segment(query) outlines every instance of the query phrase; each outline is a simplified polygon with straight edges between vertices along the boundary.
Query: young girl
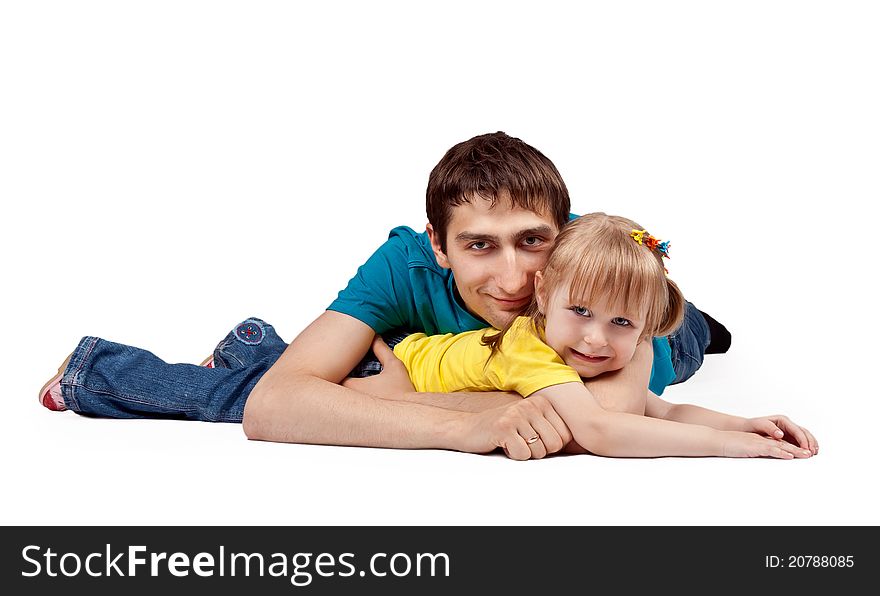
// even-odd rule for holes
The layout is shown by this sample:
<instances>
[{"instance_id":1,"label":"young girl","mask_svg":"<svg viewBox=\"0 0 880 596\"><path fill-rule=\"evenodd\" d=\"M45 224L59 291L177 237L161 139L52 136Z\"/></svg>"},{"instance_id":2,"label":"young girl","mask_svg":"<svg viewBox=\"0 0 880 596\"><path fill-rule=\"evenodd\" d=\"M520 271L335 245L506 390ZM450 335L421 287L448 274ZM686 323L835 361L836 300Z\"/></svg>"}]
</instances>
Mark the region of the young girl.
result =
<instances>
[{"instance_id":1,"label":"young girl","mask_svg":"<svg viewBox=\"0 0 880 596\"><path fill-rule=\"evenodd\" d=\"M421 333L410 335L394 347L394 354L405 364L416 392L513 391L525 397L537 394L546 397L570 429L576 442L592 453L609 456L700 456L801 458L811 456L819 449L811 433L783 416L743 419L694 406L669 404L646 388L643 401L633 407L633 413L605 411L585 386L582 380L622 369L631 360L639 343L673 332L682 322L685 301L676 284L668 278L662 259L668 257L669 242L659 242L635 222L598 212L573 220L560 232L544 271L536 273L534 298L528 310L502 330L487 329L457 334L427 336ZM533 445L540 441L539 435L530 431L525 443Z\"/></svg>"}]
</instances>

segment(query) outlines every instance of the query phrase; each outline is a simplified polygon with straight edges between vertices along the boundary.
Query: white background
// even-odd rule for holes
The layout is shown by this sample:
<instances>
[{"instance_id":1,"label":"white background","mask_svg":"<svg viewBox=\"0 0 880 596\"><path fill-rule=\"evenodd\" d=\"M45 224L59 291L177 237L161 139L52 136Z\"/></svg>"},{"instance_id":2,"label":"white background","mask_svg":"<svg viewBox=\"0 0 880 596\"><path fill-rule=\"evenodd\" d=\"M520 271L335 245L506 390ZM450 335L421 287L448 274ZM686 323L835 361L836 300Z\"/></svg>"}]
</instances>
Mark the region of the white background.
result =
<instances>
[{"instance_id":1,"label":"white background","mask_svg":"<svg viewBox=\"0 0 880 596\"><path fill-rule=\"evenodd\" d=\"M4 405L0 523L14 524L877 524L876 280L880 146L878 9L872 2L639 2L593 3L447 1L430 7L403 2L3 2L0 17L0 200L2 207L2 374ZM500 130L521 138L553 159L567 182L577 214L599 209L632 217L673 244L670 272L690 299L725 323L735 334L730 353L710 358L694 380L669 390L665 397L743 415L787 414L815 432L821 455L806 461L568 457L521 463L497 456L273 444L246 441L239 425L165 421L112 421L46 411L36 403L37 390L84 334L147 348L169 362L199 362L238 320L259 315L290 340L326 306L394 225L424 226L424 193L429 171L451 145L475 135Z\"/></svg>"}]
</instances>

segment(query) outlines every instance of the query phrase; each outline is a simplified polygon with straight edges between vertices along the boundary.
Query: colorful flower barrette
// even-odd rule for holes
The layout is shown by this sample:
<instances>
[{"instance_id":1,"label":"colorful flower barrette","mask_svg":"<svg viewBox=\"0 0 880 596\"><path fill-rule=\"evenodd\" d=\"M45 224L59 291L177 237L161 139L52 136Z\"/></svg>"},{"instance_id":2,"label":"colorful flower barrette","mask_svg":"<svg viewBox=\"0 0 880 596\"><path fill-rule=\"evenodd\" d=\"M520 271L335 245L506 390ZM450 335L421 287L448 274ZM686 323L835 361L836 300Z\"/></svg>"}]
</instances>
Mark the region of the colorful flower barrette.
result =
<instances>
[{"instance_id":1,"label":"colorful flower barrette","mask_svg":"<svg viewBox=\"0 0 880 596\"><path fill-rule=\"evenodd\" d=\"M633 230L630 235L639 245L643 245L649 248L649 250L655 250L664 258L670 258L669 253L670 241L661 241L649 234L648 234L646 230ZM664 268L668 275L668 270L664 267Z\"/></svg>"},{"instance_id":2,"label":"colorful flower barrette","mask_svg":"<svg viewBox=\"0 0 880 596\"><path fill-rule=\"evenodd\" d=\"M629 235L640 245L646 246L651 250L656 250L665 258L669 258L669 248L671 244L670 241L661 241L649 234L648 234L646 230L634 230Z\"/></svg>"}]
</instances>

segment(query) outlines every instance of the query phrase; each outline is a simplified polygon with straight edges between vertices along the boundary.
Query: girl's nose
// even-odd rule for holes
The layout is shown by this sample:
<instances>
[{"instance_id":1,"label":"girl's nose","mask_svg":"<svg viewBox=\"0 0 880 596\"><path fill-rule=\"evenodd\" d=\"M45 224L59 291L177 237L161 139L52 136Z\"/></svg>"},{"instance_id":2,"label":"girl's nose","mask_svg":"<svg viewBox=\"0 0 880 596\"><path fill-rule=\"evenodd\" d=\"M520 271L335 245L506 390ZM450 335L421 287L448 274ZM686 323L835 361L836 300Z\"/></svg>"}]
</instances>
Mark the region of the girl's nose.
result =
<instances>
[{"instance_id":1,"label":"girl's nose","mask_svg":"<svg viewBox=\"0 0 880 596\"><path fill-rule=\"evenodd\" d=\"M583 338L585 342L590 345L596 345L602 347L607 346L607 341L602 333L596 330L590 330L585 333Z\"/></svg>"}]
</instances>

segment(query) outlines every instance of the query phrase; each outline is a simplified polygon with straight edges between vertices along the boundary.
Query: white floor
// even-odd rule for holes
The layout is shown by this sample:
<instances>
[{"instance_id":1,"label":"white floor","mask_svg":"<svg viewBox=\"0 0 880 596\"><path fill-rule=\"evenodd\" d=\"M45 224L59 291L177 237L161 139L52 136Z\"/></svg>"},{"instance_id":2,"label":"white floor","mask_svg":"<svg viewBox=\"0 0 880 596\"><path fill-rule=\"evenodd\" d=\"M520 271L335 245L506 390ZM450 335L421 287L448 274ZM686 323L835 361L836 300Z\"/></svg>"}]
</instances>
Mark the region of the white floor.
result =
<instances>
[{"instance_id":1,"label":"white floor","mask_svg":"<svg viewBox=\"0 0 880 596\"><path fill-rule=\"evenodd\" d=\"M121 421L84 418L69 412L55 414L39 407L31 394L40 381L38 366L28 366L16 387L3 440L3 476L8 480L0 522L11 524L756 524L876 524L880 519L877 510L876 465L867 439L875 406L855 415L840 404L827 403L818 392L757 390L757 379L742 381L740 356L736 353L711 357L697 378L670 391L669 397L741 414L785 413L809 426L821 442L820 456L800 461L663 458L654 460L607 459L591 456L567 456L532 462L513 462L499 455L482 456L440 451L403 451L260 443L246 441L239 425L165 421Z\"/></svg>"},{"instance_id":2,"label":"white floor","mask_svg":"<svg viewBox=\"0 0 880 596\"><path fill-rule=\"evenodd\" d=\"M870 4L649 2L635 6L547 4L539 14L528 4L466 3L467 20L454 8L422 14L391 3L347 5L348 20L327 8L272 3L253 13L209 3L184 1L141 8L109 2L4 5L0 22L0 54L17 56L0 67L7 90L0 97L2 328L1 354L5 425L0 437L0 524L878 524L876 346L879 96L876 72L878 10ZM170 362L199 362L235 322L252 315L267 319L289 340L325 307L394 224L423 227L426 175L449 146L476 134L502 129L538 147L560 167L579 214L598 209L630 216L673 244L670 272L689 298L727 324L735 335L730 354L711 357L695 379L669 391L667 398L744 415L787 414L816 433L821 455L805 461L698 459L627 460L580 456L521 463L500 456L250 443L236 424L98 420L44 410L35 402L36 391L83 334L148 348Z\"/></svg>"}]
</instances>

